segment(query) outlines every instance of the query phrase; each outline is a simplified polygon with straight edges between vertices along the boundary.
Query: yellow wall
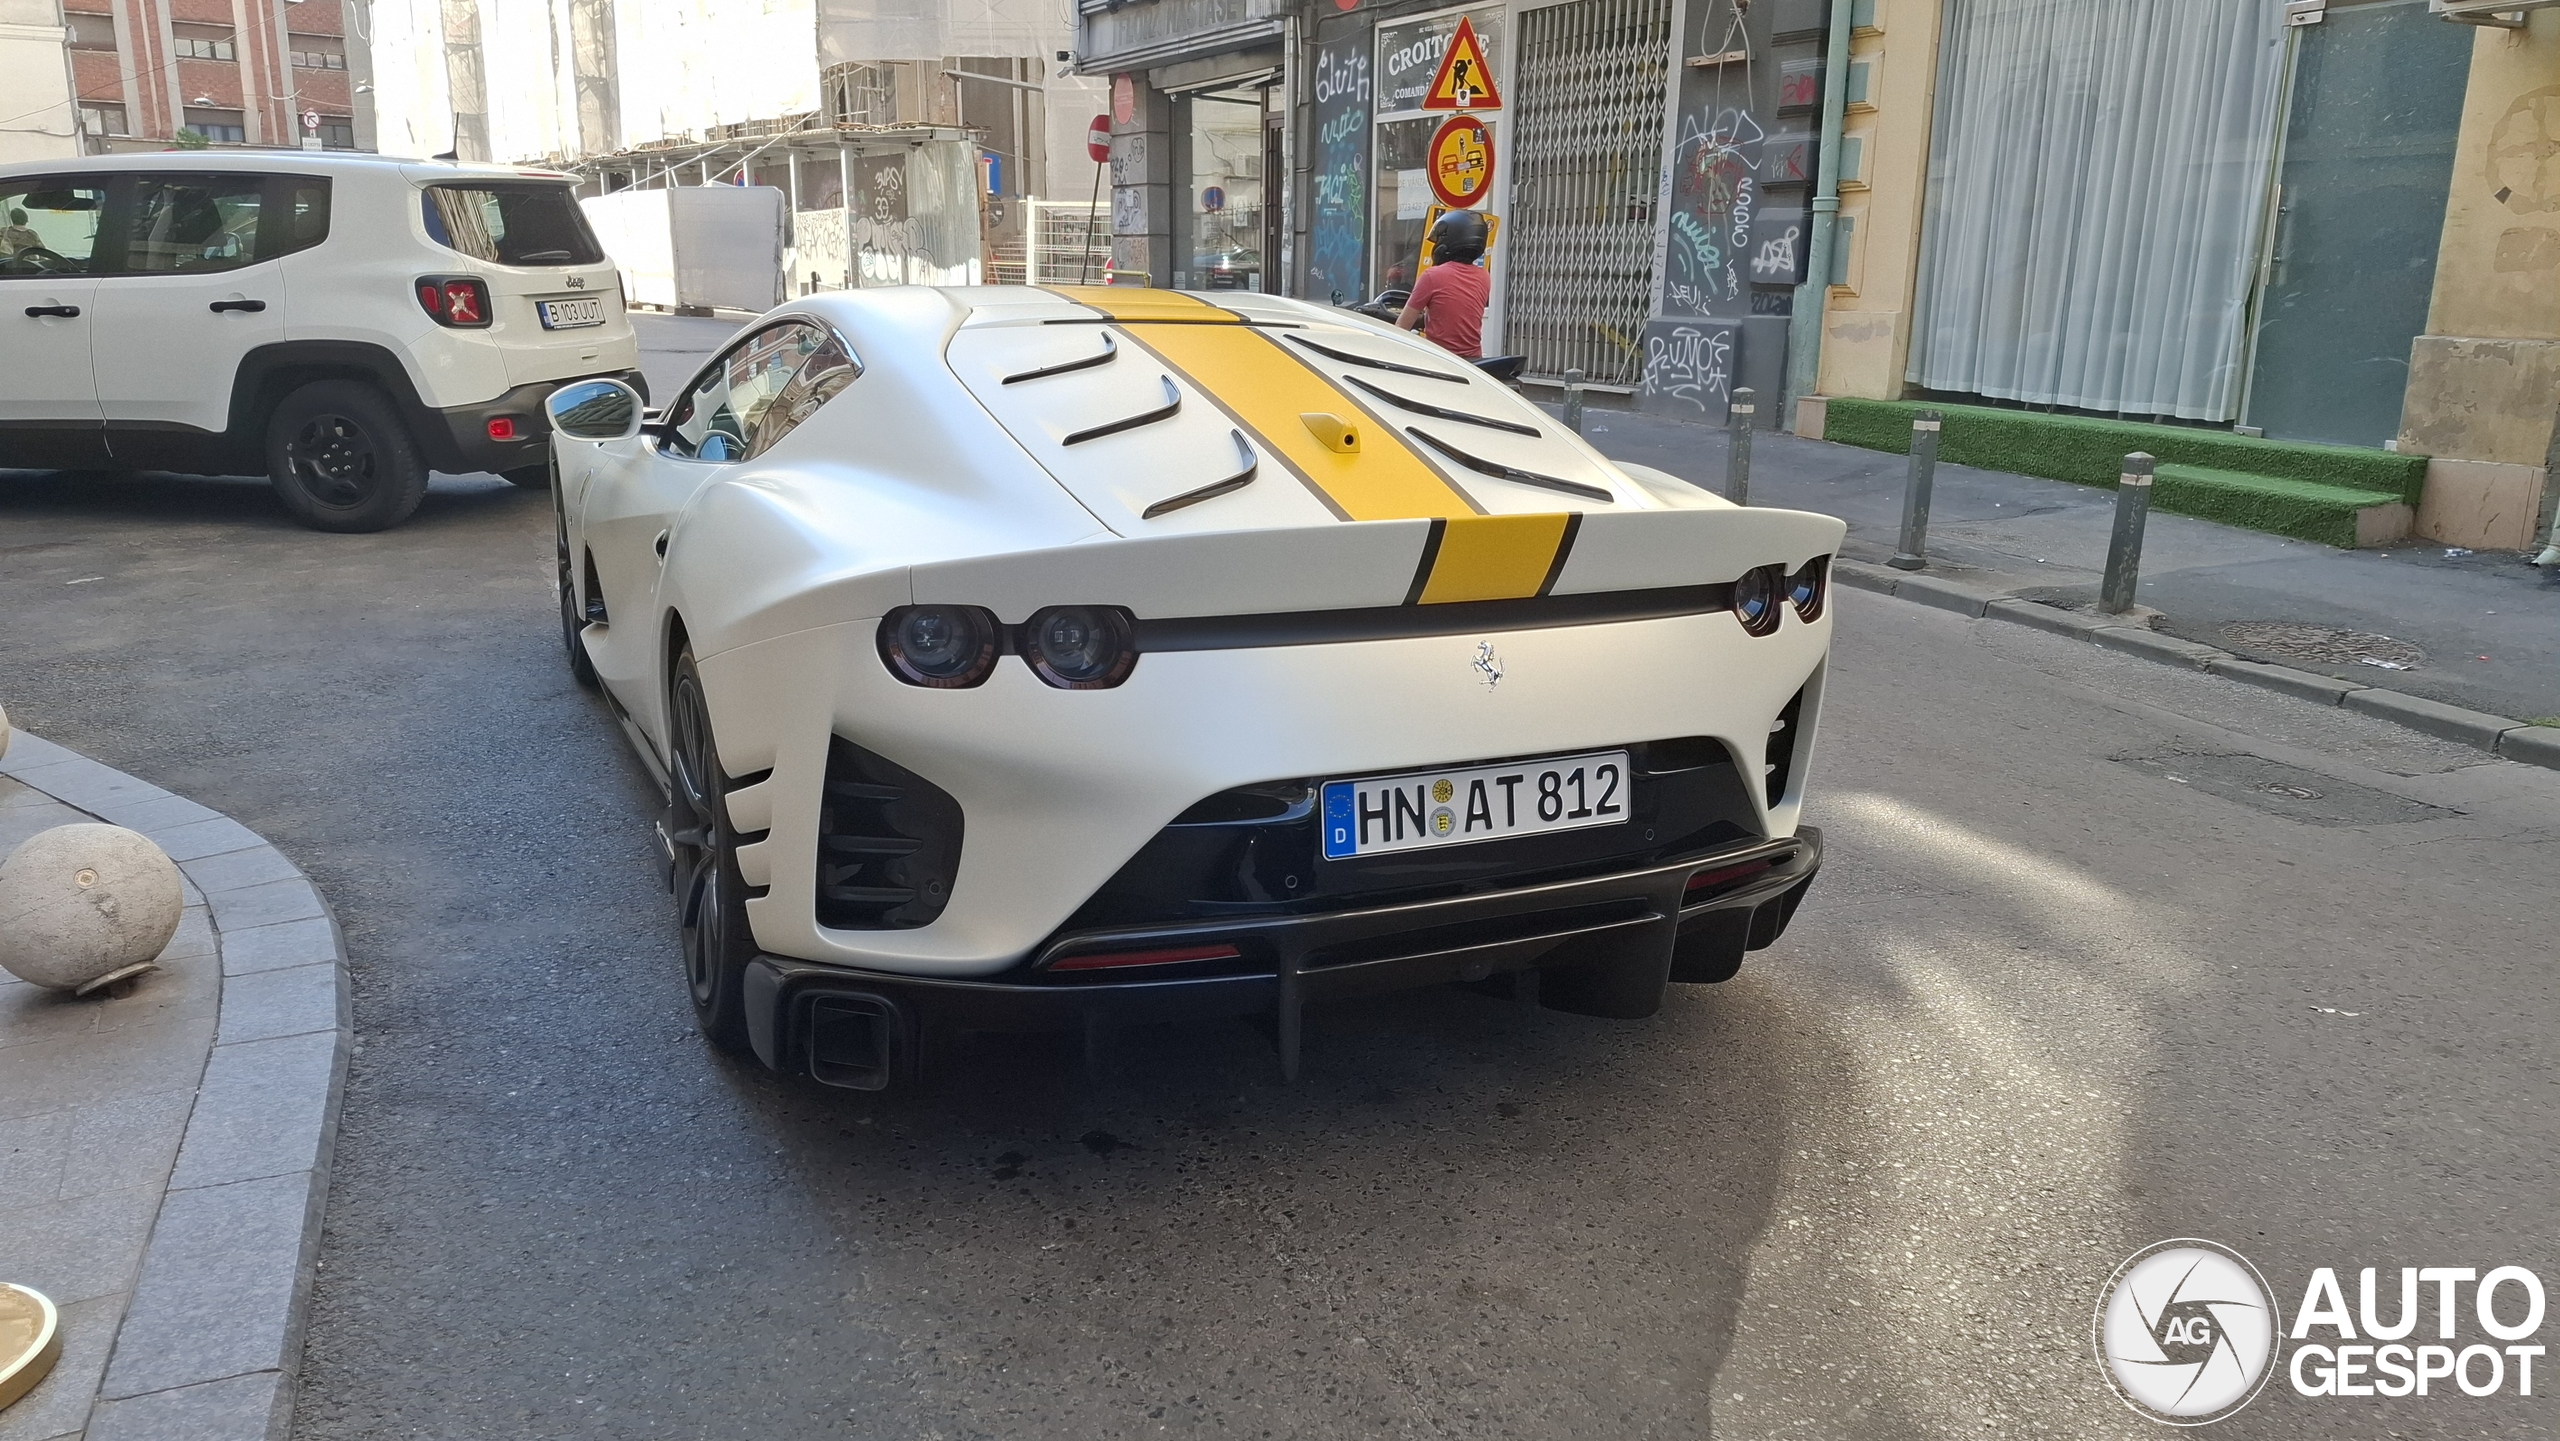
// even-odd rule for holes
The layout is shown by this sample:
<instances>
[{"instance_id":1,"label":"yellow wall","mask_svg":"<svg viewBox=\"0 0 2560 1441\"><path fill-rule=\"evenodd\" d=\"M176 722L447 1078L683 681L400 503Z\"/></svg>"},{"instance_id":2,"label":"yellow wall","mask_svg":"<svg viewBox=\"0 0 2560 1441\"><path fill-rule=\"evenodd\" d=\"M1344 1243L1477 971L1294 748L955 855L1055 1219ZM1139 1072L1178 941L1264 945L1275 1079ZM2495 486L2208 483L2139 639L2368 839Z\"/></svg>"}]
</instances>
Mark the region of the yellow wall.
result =
<instances>
[{"instance_id":1,"label":"yellow wall","mask_svg":"<svg viewBox=\"0 0 2560 1441\"><path fill-rule=\"evenodd\" d=\"M2560 411L2560 9L2532 12L2527 30L2484 29L2476 36L2426 335L2414 342L2401 435L2402 449L2438 457L2540 468L2552 450L2555 411Z\"/></svg>"},{"instance_id":2,"label":"yellow wall","mask_svg":"<svg viewBox=\"0 0 2560 1441\"><path fill-rule=\"evenodd\" d=\"M1939 36L1941 0L1876 0L1875 26L1852 33L1851 59L1871 65L1867 104L1851 106L1844 119L1844 136L1863 140L1862 177L1842 185L1842 216L1854 218L1844 285L1830 289L1817 391L1821 394L1893 399L1901 394L1910 334L1910 302L1915 280Z\"/></svg>"}]
</instances>

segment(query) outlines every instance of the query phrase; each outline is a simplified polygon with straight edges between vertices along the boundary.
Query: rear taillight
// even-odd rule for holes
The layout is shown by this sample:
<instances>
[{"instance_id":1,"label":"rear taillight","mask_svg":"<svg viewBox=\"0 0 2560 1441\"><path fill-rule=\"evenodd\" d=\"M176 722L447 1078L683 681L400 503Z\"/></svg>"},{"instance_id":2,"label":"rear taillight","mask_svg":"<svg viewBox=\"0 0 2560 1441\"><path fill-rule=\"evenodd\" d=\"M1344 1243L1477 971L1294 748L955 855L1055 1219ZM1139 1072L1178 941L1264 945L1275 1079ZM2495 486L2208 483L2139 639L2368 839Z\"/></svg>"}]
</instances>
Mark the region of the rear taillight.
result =
<instances>
[{"instance_id":1,"label":"rear taillight","mask_svg":"<svg viewBox=\"0 0 2560 1441\"><path fill-rule=\"evenodd\" d=\"M481 280L471 277L423 277L416 282L415 289L422 308L439 324L449 328L486 328L492 323L488 293Z\"/></svg>"}]
</instances>

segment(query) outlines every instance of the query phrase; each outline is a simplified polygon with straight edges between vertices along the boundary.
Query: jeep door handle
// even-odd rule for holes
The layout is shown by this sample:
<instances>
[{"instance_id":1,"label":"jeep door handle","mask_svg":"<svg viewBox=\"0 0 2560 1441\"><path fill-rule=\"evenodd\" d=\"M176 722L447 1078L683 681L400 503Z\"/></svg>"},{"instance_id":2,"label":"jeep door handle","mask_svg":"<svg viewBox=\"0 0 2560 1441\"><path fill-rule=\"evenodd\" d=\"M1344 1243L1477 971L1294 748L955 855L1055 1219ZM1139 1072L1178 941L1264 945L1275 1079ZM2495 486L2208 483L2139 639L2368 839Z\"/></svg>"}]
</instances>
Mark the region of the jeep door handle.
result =
<instances>
[{"instance_id":1,"label":"jeep door handle","mask_svg":"<svg viewBox=\"0 0 2560 1441\"><path fill-rule=\"evenodd\" d=\"M30 318L54 317L67 318L76 318L81 314L80 307L65 305L26 306L25 313Z\"/></svg>"},{"instance_id":2,"label":"jeep door handle","mask_svg":"<svg viewBox=\"0 0 2560 1441\"><path fill-rule=\"evenodd\" d=\"M264 300L242 299L240 300L223 300L212 302L208 308L212 313L221 313L234 311L255 313L262 312L266 307Z\"/></svg>"}]
</instances>

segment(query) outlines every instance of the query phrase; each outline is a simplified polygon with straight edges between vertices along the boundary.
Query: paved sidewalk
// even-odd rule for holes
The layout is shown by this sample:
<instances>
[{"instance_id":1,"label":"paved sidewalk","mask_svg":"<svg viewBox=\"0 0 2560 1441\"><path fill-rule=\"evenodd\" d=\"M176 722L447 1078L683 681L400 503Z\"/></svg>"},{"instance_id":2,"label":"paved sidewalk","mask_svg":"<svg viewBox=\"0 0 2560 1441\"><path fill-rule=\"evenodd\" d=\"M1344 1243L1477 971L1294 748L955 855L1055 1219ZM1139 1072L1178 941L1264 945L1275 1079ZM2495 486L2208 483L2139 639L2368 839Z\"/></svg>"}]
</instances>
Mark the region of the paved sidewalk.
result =
<instances>
[{"instance_id":1,"label":"paved sidewalk","mask_svg":"<svg viewBox=\"0 0 2560 1441\"><path fill-rule=\"evenodd\" d=\"M64 1342L59 1365L35 1390L0 1414L0 1441L253 1441L286 1433L350 1033L341 940L318 893L291 862L245 827L211 810L20 731L0 758L0 857L40 830L95 819L126 826L155 839L181 867L186 911L157 971L95 999L77 999L0 976L0 1279L45 1291L61 1308Z\"/></svg>"},{"instance_id":2,"label":"paved sidewalk","mask_svg":"<svg viewBox=\"0 0 2560 1441\"><path fill-rule=\"evenodd\" d=\"M2139 601L2158 612L2156 630L2267 662L2524 720L2560 716L2560 574L2545 574L2504 551L2448 558L2442 545L2415 543L2388 550L2346 551L2154 511L2148 522ZM1943 464L1936 471L1926 573L2001 594L2069 604L2093 602L2112 526L2114 494L2090 487ZM1764 431L1753 438L1752 501L1818 511L1848 520L1847 557L1879 563L1896 549L1908 458ZM1668 471L1722 493L1727 442L1721 429L1624 412L1594 410L1587 414L1585 436L1609 456ZM2322 637L2324 630L2389 637L2416 647L2420 655ZM2399 671L2362 662L2361 654L2375 654L2413 668ZM2268 623L2312 631L2269 631Z\"/></svg>"}]
</instances>

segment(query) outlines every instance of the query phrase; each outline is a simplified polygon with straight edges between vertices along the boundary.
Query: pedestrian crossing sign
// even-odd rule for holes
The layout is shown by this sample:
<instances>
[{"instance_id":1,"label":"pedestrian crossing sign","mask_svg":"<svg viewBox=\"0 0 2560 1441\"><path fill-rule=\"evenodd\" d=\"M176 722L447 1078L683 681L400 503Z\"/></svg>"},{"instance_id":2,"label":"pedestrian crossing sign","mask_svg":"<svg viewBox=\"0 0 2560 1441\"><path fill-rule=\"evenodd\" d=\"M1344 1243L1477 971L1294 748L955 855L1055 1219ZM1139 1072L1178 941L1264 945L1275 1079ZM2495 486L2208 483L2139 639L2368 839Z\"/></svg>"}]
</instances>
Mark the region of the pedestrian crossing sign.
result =
<instances>
[{"instance_id":1,"label":"pedestrian crossing sign","mask_svg":"<svg viewBox=\"0 0 2560 1441\"><path fill-rule=\"evenodd\" d=\"M1483 48L1469 19L1462 16L1419 107L1426 110L1500 109L1503 104Z\"/></svg>"}]
</instances>

